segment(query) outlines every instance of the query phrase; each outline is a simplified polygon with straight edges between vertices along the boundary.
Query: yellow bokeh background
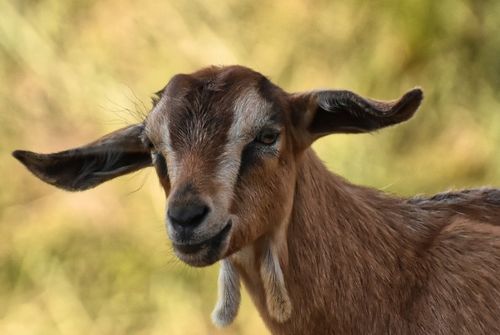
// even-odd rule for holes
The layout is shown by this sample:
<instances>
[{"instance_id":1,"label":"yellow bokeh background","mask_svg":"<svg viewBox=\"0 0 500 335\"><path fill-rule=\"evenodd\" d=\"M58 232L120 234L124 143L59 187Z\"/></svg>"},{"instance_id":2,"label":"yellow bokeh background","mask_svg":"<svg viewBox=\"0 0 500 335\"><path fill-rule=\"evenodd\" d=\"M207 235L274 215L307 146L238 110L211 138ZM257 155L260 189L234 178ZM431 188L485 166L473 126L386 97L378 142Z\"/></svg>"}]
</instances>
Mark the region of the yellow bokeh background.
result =
<instances>
[{"instance_id":1,"label":"yellow bokeh background","mask_svg":"<svg viewBox=\"0 0 500 335\"><path fill-rule=\"evenodd\" d=\"M2 185L0 193L0 335L46 334L268 334L248 296L244 294L242 308L234 325L221 331L210 324L210 313L216 298L217 267L191 269L174 258L163 224L165 198L151 168L113 181L83 193L66 193L38 181L9 155L14 148L52 152L83 144L115 129L141 120L150 107L150 96L178 72L188 73L208 65L241 64L256 69L290 92L320 88L344 88L378 99L394 99L413 86L421 86L426 94L423 105L411 122L370 135L334 135L321 140L314 146L329 168L353 181L403 195L438 192L446 189L500 184L500 1L446 0L327 1L283 0L264 2L246 0L210 1L104 0L0 0L0 170Z\"/></svg>"}]
</instances>

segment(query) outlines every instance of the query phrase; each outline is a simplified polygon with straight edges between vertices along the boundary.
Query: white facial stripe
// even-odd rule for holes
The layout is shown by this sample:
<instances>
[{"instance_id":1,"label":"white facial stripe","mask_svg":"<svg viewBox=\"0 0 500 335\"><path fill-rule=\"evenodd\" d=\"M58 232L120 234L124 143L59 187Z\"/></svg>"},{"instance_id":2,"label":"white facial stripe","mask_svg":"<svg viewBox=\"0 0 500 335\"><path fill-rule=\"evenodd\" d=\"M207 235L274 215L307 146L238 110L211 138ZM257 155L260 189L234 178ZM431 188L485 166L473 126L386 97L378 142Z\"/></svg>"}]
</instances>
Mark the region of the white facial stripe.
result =
<instances>
[{"instance_id":1,"label":"white facial stripe","mask_svg":"<svg viewBox=\"0 0 500 335\"><path fill-rule=\"evenodd\" d=\"M221 194L225 195L224 204L226 208L230 205L233 189L239 172L241 161L240 155L244 145L252 138L247 138L257 130L263 127L266 123L271 104L262 98L254 87L250 87L247 91L242 94L235 102L233 106L234 112L233 122L229 131L226 145L218 167L216 179L223 188Z\"/></svg>"},{"instance_id":2,"label":"white facial stripe","mask_svg":"<svg viewBox=\"0 0 500 335\"><path fill-rule=\"evenodd\" d=\"M268 114L271 107L271 103L262 98L254 87L251 87L240 97L236 101L234 105L234 117L232 126L229 133L229 143L232 141L236 141L245 135L252 134L252 130L257 130L263 127L267 122Z\"/></svg>"},{"instance_id":3,"label":"white facial stripe","mask_svg":"<svg viewBox=\"0 0 500 335\"><path fill-rule=\"evenodd\" d=\"M163 111L166 109L167 101L172 98L171 97L160 99L158 103L154 108L151 113L156 113L155 118L154 124L160 125L160 129L157 133L161 134L161 139L160 139L162 147L157 148L164 155L167 162L168 170L169 177L171 181L175 180L178 170L178 164L176 154L172 148L169 130L168 125L169 125L168 114Z\"/></svg>"}]
</instances>

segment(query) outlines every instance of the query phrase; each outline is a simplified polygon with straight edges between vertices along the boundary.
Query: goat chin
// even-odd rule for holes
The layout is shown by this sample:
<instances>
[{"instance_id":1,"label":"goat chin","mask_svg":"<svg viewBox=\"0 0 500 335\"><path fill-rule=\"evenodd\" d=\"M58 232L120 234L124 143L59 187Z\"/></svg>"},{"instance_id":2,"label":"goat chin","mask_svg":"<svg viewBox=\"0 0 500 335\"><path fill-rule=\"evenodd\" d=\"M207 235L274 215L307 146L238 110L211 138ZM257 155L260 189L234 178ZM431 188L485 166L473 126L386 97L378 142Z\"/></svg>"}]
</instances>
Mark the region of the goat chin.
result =
<instances>
[{"instance_id":1,"label":"goat chin","mask_svg":"<svg viewBox=\"0 0 500 335\"><path fill-rule=\"evenodd\" d=\"M278 251L274 248L272 243L269 243L263 255L263 259L261 260L260 273L266 298L266 303L268 311L272 318L279 322L285 322L290 318L292 311L292 306L285 284L283 274L279 260ZM212 314L212 322L219 327L224 327L232 323L236 317L238 312L241 299L240 288L240 277L237 270L228 258L221 261L218 282L218 300Z\"/></svg>"}]
</instances>

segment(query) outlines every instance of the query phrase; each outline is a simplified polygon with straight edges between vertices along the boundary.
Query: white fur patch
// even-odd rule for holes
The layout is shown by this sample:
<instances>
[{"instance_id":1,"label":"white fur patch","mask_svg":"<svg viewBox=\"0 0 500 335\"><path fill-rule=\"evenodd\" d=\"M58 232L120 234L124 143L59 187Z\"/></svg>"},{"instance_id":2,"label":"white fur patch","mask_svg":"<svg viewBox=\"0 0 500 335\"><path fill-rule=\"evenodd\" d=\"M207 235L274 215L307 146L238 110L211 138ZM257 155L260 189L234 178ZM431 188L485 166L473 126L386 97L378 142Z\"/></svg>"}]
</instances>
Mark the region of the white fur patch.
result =
<instances>
[{"instance_id":1,"label":"white fur patch","mask_svg":"<svg viewBox=\"0 0 500 335\"><path fill-rule=\"evenodd\" d=\"M168 99L160 99L158 103L151 112L151 115L155 114L154 120L155 120L154 124L159 128L158 132L161 134L161 138L157 140L159 140L162 147L158 147L157 150L160 151L164 155L167 162L169 177L172 183L176 178L178 170L178 163L177 159L176 154L173 149L171 143L171 139L168 125L169 127L168 113L163 113L171 97L168 97Z\"/></svg>"},{"instance_id":2,"label":"white fur patch","mask_svg":"<svg viewBox=\"0 0 500 335\"><path fill-rule=\"evenodd\" d=\"M233 122L228 133L228 139L218 166L216 178L222 188L220 193L225 197L224 201L226 206L229 206L232 198L232 191L236 182L241 162L241 152L244 146L255 136L255 132L264 126L267 121L269 111L272 105L261 97L254 87L251 87L241 95L235 102L233 106L234 113Z\"/></svg>"}]
</instances>

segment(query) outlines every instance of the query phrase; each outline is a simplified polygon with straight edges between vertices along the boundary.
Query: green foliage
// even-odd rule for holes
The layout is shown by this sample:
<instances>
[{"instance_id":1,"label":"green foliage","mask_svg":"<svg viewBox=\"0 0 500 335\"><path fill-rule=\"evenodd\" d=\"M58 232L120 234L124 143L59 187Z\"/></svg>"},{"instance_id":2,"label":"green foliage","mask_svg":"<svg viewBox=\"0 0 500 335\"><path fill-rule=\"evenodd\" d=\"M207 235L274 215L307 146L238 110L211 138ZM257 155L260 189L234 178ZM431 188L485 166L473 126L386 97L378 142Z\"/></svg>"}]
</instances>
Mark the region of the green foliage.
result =
<instances>
[{"instance_id":1,"label":"green foliage","mask_svg":"<svg viewBox=\"0 0 500 335\"><path fill-rule=\"evenodd\" d=\"M98 189L79 194L66 194L36 180L8 155L14 149L25 148L49 152L84 143L121 126L139 120L150 106L149 97L175 73L192 71L210 64L243 64L260 71L290 92L325 87L345 88L380 99L394 99L415 85L424 87L425 102L415 118L408 123L370 135L330 136L314 145L331 169L351 180L401 194L428 193L447 189L500 183L500 31L498 27L500 1L411 0L349 1L344 2L284 0L264 2L233 0L215 2L197 1L110 0L106 1L0 0L0 125L2 190L0 196L0 334L194 334L215 333L208 318L216 295L216 268L191 270L172 256L162 222L164 199L153 172L147 171L111 182ZM266 332L247 296L236 324L220 334L260 334Z\"/></svg>"}]
</instances>

